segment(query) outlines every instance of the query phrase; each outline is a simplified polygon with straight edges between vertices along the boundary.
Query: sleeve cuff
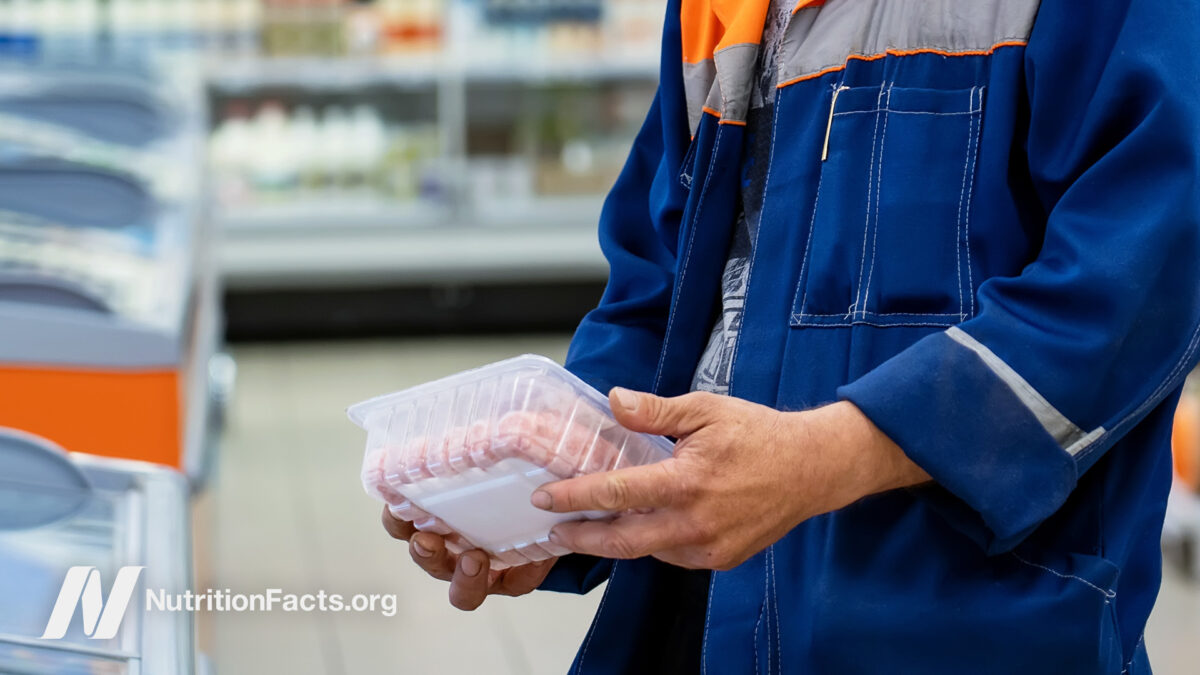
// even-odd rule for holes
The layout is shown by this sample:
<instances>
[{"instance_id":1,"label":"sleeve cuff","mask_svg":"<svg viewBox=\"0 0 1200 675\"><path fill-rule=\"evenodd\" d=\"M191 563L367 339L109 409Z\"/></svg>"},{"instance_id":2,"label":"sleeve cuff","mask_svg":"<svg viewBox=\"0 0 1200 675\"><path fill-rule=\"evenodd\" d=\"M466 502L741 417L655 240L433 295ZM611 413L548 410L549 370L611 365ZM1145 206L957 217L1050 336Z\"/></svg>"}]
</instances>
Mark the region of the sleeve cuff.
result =
<instances>
[{"instance_id":1,"label":"sleeve cuff","mask_svg":"<svg viewBox=\"0 0 1200 675\"><path fill-rule=\"evenodd\" d=\"M590 591L607 579L612 565L611 560L580 554L571 554L557 560L547 576L539 586L539 590L544 590L567 593L584 594Z\"/></svg>"},{"instance_id":2,"label":"sleeve cuff","mask_svg":"<svg viewBox=\"0 0 1200 675\"><path fill-rule=\"evenodd\" d=\"M992 554L1010 550L1064 503L1077 481L1078 470L1070 449L1085 446L1089 437L1054 410L1032 387L984 346L956 327L945 332L928 336L855 381L837 389L837 397L855 404L945 490L920 490L955 527L973 538Z\"/></svg>"}]
</instances>

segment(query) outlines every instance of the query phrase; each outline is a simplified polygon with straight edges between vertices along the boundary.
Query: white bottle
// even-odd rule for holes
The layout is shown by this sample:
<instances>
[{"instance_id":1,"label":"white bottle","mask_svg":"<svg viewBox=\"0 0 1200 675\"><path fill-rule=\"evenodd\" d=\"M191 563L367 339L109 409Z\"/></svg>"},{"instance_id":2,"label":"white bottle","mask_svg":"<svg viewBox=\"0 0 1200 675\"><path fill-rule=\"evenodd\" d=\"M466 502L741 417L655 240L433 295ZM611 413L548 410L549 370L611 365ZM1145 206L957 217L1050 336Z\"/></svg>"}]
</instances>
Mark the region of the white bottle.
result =
<instances>
[{"instance_id":1,"label":"white bottle","mask_svg":"<svg viewBox=\"0 0 1200 675\"><path fill-rule=\"evenodd\" d=\"M215 176L215 186L219 201L224 207L237 206L249 200L250 178L254 139L249 121L241 115L232 115L223 121L212 134L210 145L210 156Z\"/></svg>"},{"instance_id":2,"label":"white bottle","mask_svg":"<svg viewBox=\"0 0 1200 675\"><path fill-rule=\"evenodd\" d=\"M348 144L350 152L350 173L355 184L376 184L380 169L386 154L387 135L384 123L378 112L373 106L360 105L355 107L351 125L351 134Z\"/></svg>"},{"instance_id":3,"label":"white bottle","mask_svg":"<svg viewBox=\"0 0 1200 675\"><path fill-rule=\"evenodd\" d=\"M293 112L289 129L290 141L297 166L300 185L305 189L313 189L323 182L323 166L321 152L321 140L320 130L315 112L311 106L298 106Z\"/></svg>"},{"instance_id":4,"label":"white bottle","mask_svg":"<svg viewBox=\"0 0 1200 675\"><path fill-rule=\"evenodd\" d=\"M337 186L344 185L347 181L347 173L352 162L347 142L351 134L349 118L345 110L339 106L331 106L325 109L319 132L320 144L320 160L325 178L329 184Z\"/></svg>"},{"instance_id":5,"label":"white bottle","mask_svg":"<svg viewBox=\"0 0 1200 675\"><path fill-rule=\"evenodd\" d=\"M295 187L298 179L298 173L294 150L288 130L289 126L289 119L282 106L275 103L267 103L260 110L253 122L254 148L251 161L252 171L252 180L256 188L266 192L284 192Z\"/></svg>"}]
</instances>

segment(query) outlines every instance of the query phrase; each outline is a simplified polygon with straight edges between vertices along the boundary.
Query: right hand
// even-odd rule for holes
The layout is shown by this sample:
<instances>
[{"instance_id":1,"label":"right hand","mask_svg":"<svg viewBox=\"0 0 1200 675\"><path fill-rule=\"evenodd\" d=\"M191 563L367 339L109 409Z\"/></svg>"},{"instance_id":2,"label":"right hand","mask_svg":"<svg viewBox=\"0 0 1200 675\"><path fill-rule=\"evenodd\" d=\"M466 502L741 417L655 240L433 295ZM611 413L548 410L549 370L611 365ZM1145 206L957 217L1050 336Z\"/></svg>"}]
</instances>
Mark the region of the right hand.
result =
<instances>
[{"instance_id":1,"label":"right hand","mask_svg":"<svg viewBox=\"0 0 1200 675\"><path fill-rule=\"evenodd\" d=\"M449 595L450 604L461 610L470 611L479 607L488 595L520 596L535 590L545 578L558 558L551 559L496 571L490 570L488 554L476 548L457 556L446 549L444 537L433 533L417 531L411 522L395 518L385 505L382 516L383 526L392 537L409 542L409 552L414 562L432 577L450 582Z\"/></svg>"}]
</instances>

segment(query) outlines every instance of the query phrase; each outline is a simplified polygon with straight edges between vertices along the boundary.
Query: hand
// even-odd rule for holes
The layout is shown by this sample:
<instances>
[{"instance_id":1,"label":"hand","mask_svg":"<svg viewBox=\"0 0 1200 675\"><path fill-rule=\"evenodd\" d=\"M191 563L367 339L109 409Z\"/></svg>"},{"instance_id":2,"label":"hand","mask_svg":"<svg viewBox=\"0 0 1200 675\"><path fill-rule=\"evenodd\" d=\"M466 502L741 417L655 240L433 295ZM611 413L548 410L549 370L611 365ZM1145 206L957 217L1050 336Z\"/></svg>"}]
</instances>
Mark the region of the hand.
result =
<instances>
[{"instance_id":1,"label":"hand","mask_svg":"<svg viewBox=\"0 0 1200 675\"><path fill-rule=\"evenodd\" d=\"M477 549L455 555L446 549L444 537L431 533L417 531L411 522L396 519L385 506L382 517L384 527L392 537L409 542L409 551L414 562L430 575L438 579L450 582L449 595L450 603L460 610L471 611L479 607L488 595L520 596L535 590L545 578L555 562L556 558L497 571L490 570L488 555Z\"/></svg>"},{"instance_id":2,"label":"hand","mask_svg":"<svg viewBox=\"0 0 1200 675\"><path fill-rule=\"evenodd\" d=\"M783 412L731 397L697 392L669 399L615 388L609 397L616 420L631 430L679 437L673 457L655 464L572 478L545 485L530 498L534 506L556 512L595 510L626 512L611 521L579 521L560 524L551 532L551 540L573 551L611 558L634 558L649 555L680 567L729 570L778 540L806 519L841 508L867 495L928 481L929 477L851 403L841 402L804 412Z\"/></svg>"}]
</instances>

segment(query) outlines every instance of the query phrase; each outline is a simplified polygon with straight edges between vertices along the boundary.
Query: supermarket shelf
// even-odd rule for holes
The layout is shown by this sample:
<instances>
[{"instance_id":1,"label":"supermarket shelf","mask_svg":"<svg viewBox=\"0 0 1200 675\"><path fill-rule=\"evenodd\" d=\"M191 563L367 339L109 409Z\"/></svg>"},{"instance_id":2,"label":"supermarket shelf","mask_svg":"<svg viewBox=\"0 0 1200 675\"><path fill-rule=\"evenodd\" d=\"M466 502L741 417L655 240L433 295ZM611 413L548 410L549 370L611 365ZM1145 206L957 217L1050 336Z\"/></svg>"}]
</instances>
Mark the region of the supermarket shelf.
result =
<instances>
[{"instance_id":1,"label":"supermarket shelf","mask_svg":"<svg viewBox=\"0 0 1200 675\"><path fill-rule=\"evenodd\" d=\"M433 87L442 75L442 70L433 56L402 58L337 58L303 57L247 58L214 61L206 68L208 84L214 89L229 93L236 93L266 88L294 88L320 90L349 91L374 86L389 86L409 88Z\"/></svg>"},{"instance_id":2,"label":"supermarket shelf","mask_svg":"<svg viewBox=\"0 0 1200 675\"><path fill-rule=\"evenodd\" d=\"M223 214L219 218L222 229L236 232L259 231L267 233L281 233L285 236L293 231L306 231L336 228L340 231L365 229L406 228L445 225L451 219L449 207L422 202L398 203L358 198L320 199L290 201L285 203L248 206Z\"/></svg>"},{"instance_id":3,"label":"supermarket shelf","mask_svg":"<svg viewBox=\"0 0 1200 675\"><path fill-rule=\"evenodd\" d=\"M619 80L657 80L659 69L657 55L633 56L617 54L590 57L576 56L564 58L549 55L545 57L531 56L518 60L511 58L477 59L459 69L467 81L486 82L590 81Z\"/></svg>"},{"instance_id":4,"label":"supermarket shelf","mask_svg":"<svg viewBox=\"0 0 1200 675\"><path fill-rule=\"evenodd\" d=\"M598 245L594 225L585 226L577 222L553 226L490 227L459 225L383 229L295 228L285 232L226 229L220 257L226 287L234 291L297 288L323 288L397 284L465 283L605 280L608 268Z\"/></svg>"},{"instance_id":5,"label":"supermarket shelf","mask_svg":"<svg viewBox=\"0 0 1200 675\"><path fill-rule=\"evenodd\" d=\"M347 91L375 86L410 88L432 88L440 82L459 80L470 82L543 82L560 81L655 80L658 75L657 58L616 55L558 58L553 57L516 60L512 58L474 59L469 63L454 63L438 56L416 56L368 58L309 58L299 57L245 58L215 61L207 66L207 80L213 89L228 93L238 93L267 88L293 88L323 91Z\"/></svg>"},{"instance_id":6,"label":"supermarket shelf","mask_svg":"<svg viewBox=\"0 0 1200 675\"><path fill-rule=\"evenodd\" d=\"M518 228L533 226L556 228L577 226L595 232L604 198L597 195L542 197L532 200L497 201L475 207L475 214L468 219L471 223L485 227Z\"/></svg>"}]
</instances>

